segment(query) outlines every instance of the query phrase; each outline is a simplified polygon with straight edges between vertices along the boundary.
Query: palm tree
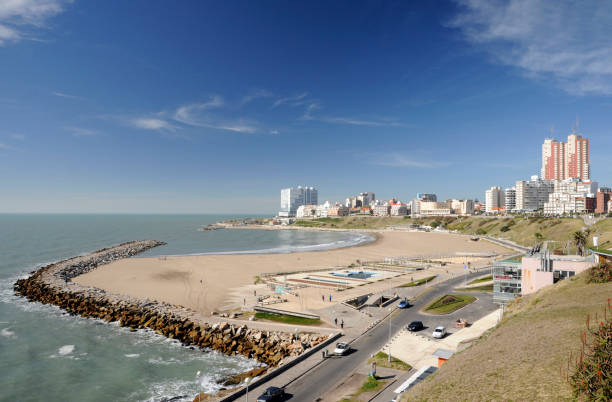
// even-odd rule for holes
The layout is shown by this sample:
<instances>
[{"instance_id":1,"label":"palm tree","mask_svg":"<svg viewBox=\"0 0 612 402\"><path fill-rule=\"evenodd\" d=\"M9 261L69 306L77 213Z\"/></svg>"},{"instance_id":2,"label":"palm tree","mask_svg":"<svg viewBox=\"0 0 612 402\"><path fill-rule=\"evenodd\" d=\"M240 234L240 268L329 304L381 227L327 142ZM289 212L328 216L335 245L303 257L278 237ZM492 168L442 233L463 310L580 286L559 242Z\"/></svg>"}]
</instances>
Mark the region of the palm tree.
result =
<instances>
[{"instance_id":1,"label":"palm tree","mask_svg":"<svg viewBox=\"0 0 612 402\"><path fill-rule=\"evenodd\" d=\"M582 231L577 231L573 233L573 239L574 243L578 249L578 252L580 256L584 256L584 251L590 234L590 230L586 229L588 230Z\"/></svg>"}]
</instances>

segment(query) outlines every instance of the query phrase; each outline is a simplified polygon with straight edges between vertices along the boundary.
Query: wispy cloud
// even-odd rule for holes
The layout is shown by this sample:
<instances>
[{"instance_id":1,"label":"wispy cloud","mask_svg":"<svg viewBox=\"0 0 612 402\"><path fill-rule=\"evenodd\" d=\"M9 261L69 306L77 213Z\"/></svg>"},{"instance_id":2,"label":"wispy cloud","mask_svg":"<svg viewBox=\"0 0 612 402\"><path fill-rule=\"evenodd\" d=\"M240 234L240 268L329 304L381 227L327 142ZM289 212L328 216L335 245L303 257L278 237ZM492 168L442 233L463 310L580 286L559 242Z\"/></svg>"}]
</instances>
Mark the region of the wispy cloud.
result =
<instances>
[{"instance_id":1,"label":"wispy cloud","mask_svg":"<svg viewBox=\"0 0 612 402\"><path fill-rule=\"evenodd\" d=\"M313 114L317 109L320 109L320 105L318 103L314 102L309 104L308 105L303 114L300 118L302 120L312 120L314 119Z\"/></svg>"},{"instance_id":2,"label":"wispy cloud","mask_svg":"<svg viewBox=\"0 0 612 402\"><path fill-rule=\"evenodd\" d=\"M11 133L11 138L15 140L21 141L25 140L26 136L24 134L18 133L13 133L12 135Z\"/></svg>"},{"instance_id":3,"label":"wispy cloud","mask_svg":"<svg viewBox=\"0 0 612 402\"><path fill-rule=\"evenodd\" d=\"M53 95L59 97L64 98L77 100L79 99L83 99L82 97L74 95L64 93L60 92L52 92Z\"/></svg>"},{"instance_id":4,"label":"wispy cloud","mask_svg":"<svg viewBox=\"0 0 612 402\"><path fill-rule=\"evenodd\" d=\"M100 134L100 133L94 130L89 129L85 128L76 127L68 126L70 127L65 127L66 130L72 133L73 136L78 137L82 137L95 136Z\"/></svg>"},{"instance_id":5,"label":"wispy cloud","mask_svg":"<svg viewBox=\"0 0 612 402\"><path fill-rule=\"evenodd\" d=\"M15 148L9 145L2 143L0 143L0 150L14 150Z\"/></svg>"},{"instance_id":6,"label":"wispy cloud","mask_svg":"<svg viewBox=\"0 0 612 402\"><path fill-rule=\"evenodd\" d=\"M250 93L242 98L240 102L241 105L244 105L254 100L264 98L269 98L274 96L275 95L271 92L263 89L260 89L252 91Z\"/></svg>"},{"instance_id":7,"label":"wispy cloud","mask_svg":"<svg viewBox=\"0 0 612 402\"><path fill-rule=\"evenodd\" d=\"M401 127L406 126L405 124L393 121L375 120L366 120L350 118L340 117L323 117L319 120L330 123L345 124L359 126L365 126L380 127L384 126L393 127Z\"/></svg>"},{"instance_id":8,"label":"wispy cloud","mask_svg":"<svg viewBox=\"0 0 612 402\"><path fill-rule=\"evenodd\" d=\"M214 96L207 102L184 105L178 108L173 115L174 120L185 125L197 127L202 127L228 131L244 133L254 133L258 130L255 125L242 118L229 120L210 115L209 110L221 107L225 104L222 98L218 96Z\"/></svg>"},{"instance_id":9,"label":"wispy cloud","mask_svg":"<svg viewBox=\"0 0 612 402\"><path fill-rule=\"evenodd\" d=\"M39 40L32 35L27 31L33 28L42 28L45 24L46 20L62 12L64 4L68 3L70 0L6 0L0 2L0 46L7 44L9 42L16 42L24 39L33 40Z\"/></svg>"},{"instance_id":10,"label":"wispy cloud","mask_svg":"<svg viewBox=\"0 0 612 402\"><path fill-rule=\"evenodd\" d=\"M608 95L612 94L612 3L608 1L588 0L577 2L570 0L549 1L545 0L457 0L461 10L448 25L461 30L465 38L476 46L485 49L500 62L517 68L528 76L538 79L549 81L571 94L580 95Z\"/></svg>"},{"instance_id":11,"label":"wispy cloud","mask_svg":"<svg viewBox=\"0 0 612 402\"><path fill-rule=\"evenodd\" d=\"M281 98L278 99L272 104L272 108L275 108L284 104L288 104L292 106L298 106L304 104L304 100L308 95L307 91L293 96Z\"/></svg>"},{"instance_id":12,"label":"wispy cloud","mask_svg":"<svg viewBox=\"0 0 612 402\"><path fill-rule=\"evenodd\" d=\"M129 122L132 126L140 129L156 131L176 131L177 127L174 125L163 119L152 117L144 117L140 118L129 119Z\"/></svg>"},{"instance_id":13,"label":"wispy cloud","mask_svg":"<svg viewBox=\"0 0 612 402\"><path fill-rule=\"evenodd\" d=\"M201 125L201 121L199 121L199 117L201 113L207 110L220 107L224 105L223 99L219 96L212 96L208 102L190 104L179 107L174 114L173 118L177 121L184 124L188 125L197 126Z\"/></svg>"},{"instance_id":14,"label":"wispy cloud","mask_svg":"<svg viewBox=\"0 0 612 402\"><path fill-rule=\"evenodd\" d=\"M389 167L404 167L427 168L436 168L449 166L450 162L442 162L429 159L422 155L417 155L405 153L390 152L392 153L369 153L361 156L365 157L366 160L369 160L370 164Z\"/></svg>"}]
</instances>

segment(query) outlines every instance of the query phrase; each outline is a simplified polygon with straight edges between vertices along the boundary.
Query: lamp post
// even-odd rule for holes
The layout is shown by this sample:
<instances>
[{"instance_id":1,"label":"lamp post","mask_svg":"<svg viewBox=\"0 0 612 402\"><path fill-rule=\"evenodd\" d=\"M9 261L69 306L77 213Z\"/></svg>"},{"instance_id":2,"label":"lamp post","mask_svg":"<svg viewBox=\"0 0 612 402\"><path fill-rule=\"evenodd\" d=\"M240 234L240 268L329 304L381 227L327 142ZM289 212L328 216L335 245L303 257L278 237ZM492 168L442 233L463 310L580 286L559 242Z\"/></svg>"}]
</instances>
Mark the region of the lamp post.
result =
<instances>
[{"instance_id":1,"label":"lamp post","mask_svg":"<svg viewBox=\"0 0 612 402\"><path fill-rule=\"evenodd\" d=\"M389 347L388 354L388 362L390 365L391 361L391 330L392 326L391 325L392 315L389 315L389 332L388 343Z\"/></svg>"},{"instance_id":2,"label":"lamp post","mask_svg":"<svg viewBox=\"0 0 612 402\"><path fill-rule=\"evenodd\" d=\"M244 381L246 385L246 402L248 402L248 387L251 380L250 376L249 378L248 376Z\"/></svg>"}]
</instances>

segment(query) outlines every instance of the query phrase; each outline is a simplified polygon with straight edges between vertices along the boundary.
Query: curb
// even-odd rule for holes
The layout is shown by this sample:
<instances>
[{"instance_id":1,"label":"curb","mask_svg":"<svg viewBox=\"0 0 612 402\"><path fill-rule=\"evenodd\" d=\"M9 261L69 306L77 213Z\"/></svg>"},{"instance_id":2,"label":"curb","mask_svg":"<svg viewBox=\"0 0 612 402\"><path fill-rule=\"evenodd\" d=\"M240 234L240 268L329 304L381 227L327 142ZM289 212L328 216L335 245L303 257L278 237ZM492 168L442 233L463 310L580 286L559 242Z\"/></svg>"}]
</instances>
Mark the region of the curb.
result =
<instances>
[{"instance_id":1,"label":"curb","mask_svg":"<svg viewBox=\"0 0 612 402\"><path fill-rule=\"evenodd\" d=\"M316 352L325 347L343 335L339 332L332 335L325 341L319 344L292 360L268 373L265 374L250 384L249 387L254 388L268 381L309 357ZM227 402L235 400L246 393L246 387L242 386L240 389L216 401L219 402ZM301 373L296 379L302 376L305 373ZM318 362L315 366L319 364Z\"/></svg>"}]
</instances>

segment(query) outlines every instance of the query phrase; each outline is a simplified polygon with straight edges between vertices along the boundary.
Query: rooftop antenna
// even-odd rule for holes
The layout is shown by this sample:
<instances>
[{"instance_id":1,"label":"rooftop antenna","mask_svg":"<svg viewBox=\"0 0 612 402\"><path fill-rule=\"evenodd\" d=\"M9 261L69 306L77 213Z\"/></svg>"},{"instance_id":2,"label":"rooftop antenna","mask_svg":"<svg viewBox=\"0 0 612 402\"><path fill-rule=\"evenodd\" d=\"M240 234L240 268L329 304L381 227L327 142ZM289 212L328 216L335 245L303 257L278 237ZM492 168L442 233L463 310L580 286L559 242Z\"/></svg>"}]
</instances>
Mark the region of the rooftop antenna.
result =
<instances>
[{"instance_id":1,"label":"rooftop antenna","mask_svg":"<svg viewBox=\"0 0 612 402\"><path fill-rule=\"evenodd\" d=\"M575 124L576 126L576 130L579 131L579 117L577 114L576 118L576 122Z\"/></svg>"}]
</instances>

